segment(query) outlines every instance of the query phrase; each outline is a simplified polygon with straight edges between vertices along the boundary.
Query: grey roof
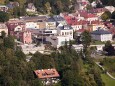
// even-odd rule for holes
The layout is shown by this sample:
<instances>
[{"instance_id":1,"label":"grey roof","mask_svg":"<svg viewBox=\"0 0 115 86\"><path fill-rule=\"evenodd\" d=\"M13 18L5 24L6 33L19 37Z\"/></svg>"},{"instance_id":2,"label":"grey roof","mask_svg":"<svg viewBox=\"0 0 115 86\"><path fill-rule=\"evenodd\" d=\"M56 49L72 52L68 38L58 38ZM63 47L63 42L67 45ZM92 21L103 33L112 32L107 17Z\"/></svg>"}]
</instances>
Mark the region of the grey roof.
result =
<instances>
[{"instance_id":1,"label":"grey roof","mask_svg":"<svg viewBox=\"0 0 115 86\"><path fill-rule=\"evenodd\" d=\"M96 35L97 35L110 34L111 34L111 32L100 29L97 30L90 33Z\"/></svg>"},{"instance_id":2,"label":"grey roof","mask_svg":"<svg viewBox=\"0 0 115 86\"><path fill-rule=\"evenodd\" d=\"M53 20L58 21L62 21L66 20L62 17L58 15L52 17L55 19Z\"/></svg>"},{"instance_id":3,"label":"grey roof","mask_svg":"<svg viewBox=\"0 0 115 86\"><path fill-rule=\"evenodd\" d=\"M50 22L55 22L54 18L52 17L49 18L45 21Z\"/></svg>"},{"instance_id":4,"label":"grey roof","mask_svg":"<svg viewBox=\"0 0 115 86\"><path fill-rule=\"evenodd\" d=\"M59 29L64 30L71 30L73 28L69 25L63 25L65 26L60 26Z\"/></svg>"}]
</instances>

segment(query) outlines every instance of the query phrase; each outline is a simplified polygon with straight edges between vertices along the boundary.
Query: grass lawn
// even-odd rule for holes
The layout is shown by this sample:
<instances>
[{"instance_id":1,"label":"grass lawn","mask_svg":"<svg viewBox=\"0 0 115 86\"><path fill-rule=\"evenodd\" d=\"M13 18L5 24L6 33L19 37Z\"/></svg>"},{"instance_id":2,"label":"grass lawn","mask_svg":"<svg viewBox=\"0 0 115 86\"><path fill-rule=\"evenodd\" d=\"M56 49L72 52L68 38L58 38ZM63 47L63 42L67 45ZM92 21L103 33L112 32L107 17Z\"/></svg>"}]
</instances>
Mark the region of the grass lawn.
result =
<instances>
[{"instance_id":1,"label":"grass lawn","mask_svg":"<svg viewBox=\"0 0 115 86\"><path fill-rule=\"evenodd\" d=\"M115 86L115 80L111 79L110 77L105 74L101 74L102 79L105 84L105 86Z\"/></svg>"}]
</instances>

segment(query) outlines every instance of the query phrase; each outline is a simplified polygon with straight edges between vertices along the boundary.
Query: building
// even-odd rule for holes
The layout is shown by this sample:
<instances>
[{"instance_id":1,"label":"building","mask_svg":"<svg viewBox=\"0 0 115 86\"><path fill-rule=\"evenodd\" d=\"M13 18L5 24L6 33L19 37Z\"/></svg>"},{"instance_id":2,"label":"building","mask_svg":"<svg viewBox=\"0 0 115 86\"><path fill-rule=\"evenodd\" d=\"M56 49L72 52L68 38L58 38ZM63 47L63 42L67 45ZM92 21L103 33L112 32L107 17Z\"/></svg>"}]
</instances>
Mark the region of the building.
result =
<instances>
[{"instance_id":1,"label":"building","mask_svg":"<svg viewBox=\"0 0 115 86\"><path fill-rule=\"evenodd\" d=\"M97 29L99 30L96 30L92 32L91 33L92 39L102 41L112 41L112 36L111 32L101 29Z\"/></svg>"},{"instance_id":2,"label":"building","mask_svg":"<svg viewBox=\"0 0 115 86\"><path fill-rule=\"evenodd\" d=\"M46 41L51 42L52 46L56 48L58 48L65 45L65 42L69 43L70 39L69 37L65 36L48 36L47 38L46 36Z\"/></svg>"},{"instance_id":3,"label":"building","mask_svg":"<svg viewBox=\"0 0 115 86\"><path fill-rule=\"evenodd\" d=\"M56 29L56 20L55 22L54 18L51 17L47 19L46 22L46 28L49 29Z\"/></svg>"},{"instance_id":4,"label":"building","mask_svg":"<svg viewBox=\"0 0 115 86\"><path fill-rule=\"evenodd\" d=\"M36 76L40 79L41 79L43 84L46 85L50 85L50 86L54 84L59 82L59 78L60 76L57 71L56 69L44 69L40 70L36 70L34 71Z\"/></svg>"},{"instance_id":5,"label":"building","mask_svg":"<svg viewBox=\"0 0 115 86\"><path fill-rule=\"evenodd\" d=\"M4 5L0 5L0 11L8 12L6 11L8 11L8 7Z\"/></svg>"},{"instance_id":6,"label":"building","mask_svg":"<svg viewBox=\"0 0 115 86\"><path fill-rule=\"evenodd\" d=\"M37 22L26 22L26 28L39 29L39 24L38 26Z\"/></svg>"},{"instance_id":7,"label":"building","mask_svg":"<svg viewBox=\"0 0 115 86\"><path fill-rule=\"evenodd\" d=\"M39 29L43 29L46 28L46 21L44 20L39 20L38 19L37 24L39 28Z\"/></svg>"},{"instance_id":8,"label":"building","mask_svg":"<svg viewBox=\"0 0 115 86\"><path fill-rule=\"evenodd\" d=\"M43 36L57 35L55 34L57 34L57 30L55 29L45 29L47 28L39 30L39 34Z\"/></svg>"},{"instance_id":9,"label":"building","mask_svg":"<svg viewBox=\"0 0 115 86\"><path fill-rule=\"evenodd\" d=\"M62 36L70 37L68 38L71 40L73 40L73 28L72 27L68 25L63 25L65 26L58 26L57 29L57 35Z\"/></svg>"},{"instance_id":10,"label":"building","mask_svg":"<svg viewBox=\"0 0 115 86\"><path fill-rule=\"evenodd\" d=\"M78 7L77 5L76 10L80 9L84 10L82 9L86 9L87 4L89 4L89 1L87 0L77 0L78 5L77 3Z\"/></svg>"},{"instance_id":11,"label":"building","mask_svg":"<svg viewBox=\"0 0 115 86\"><path fill-rule=\"evenodd\" d=\"M10 20L6 23L6 24L8 28L8 31L9 35L13 35L13 37L16 33L17 32L25 31L26 30L25 26L25 22L18 19L12 19Z\"/></svg>"},{"instance_id":12,"label":"building","mask_svg":"<svg viewBox=\"0 0 115 86\"><path fill-rule=\"evenodd\" d=\"M25 21L26 25L25 27L27 28L36 29L42 29L46 28L46 23L47 17L45 16L34 16L32 17L21 17L20 20Z\"/></svg>"},{"instance_id":13,"label":"building","mask_svg":"<svg viewBox=\"0 0 115 86\"><path fill-rule=\"evenodd\" d=\"M32 36L31 38L32 35L30 31L22 31L24 32L20 32L19 35L19 41L23 42L25 44L31 44L32 42Z\"/></svg>"},{"instance_id":14,"label":"building","mask_svg":"<svg viewBox=\"0 0 115 86\"><path fill-rule=\"evenodd\" d=\"M16 37L17 40L24 43L25 44L31 44L32 43L31 32L26 30L28 29L25 28L25 22L21 20L17 19L11 19L13 20L9 20L6 24L8 28L8 34Z\"/></svg>"},{"instance_id":15,"label":"building","mask_svg":"<svg viewBox=\"0 0 115 86\"><path fill-rule=\"evenodd\" d=\"M26 12L36 12L36 9L33 3L29 3L26 9Z\"/></svg>"},{"instance_id":16,"label":"building","mask_svg":"<svg viewBox=\"0 0 115 86\"><path fill-rule=\"evenodd\" d=\"M8 34L8 30L7 26L3 23L0 23L0 34L1 36L1 32L4 31L6 33L6 37Z\"/></svg>"},{"instance_id":17,"label":"building","mask_svg":"<svg viewBox=\"0 0 115 86\"><path fill-rule=\"evenodd\" d=\"M60 24L61 23L63 25L67 25L67 23L65 19L59 15L55 15L54 17L53 15L54 20L58 23Z\"/></svg>"},{"instance_id":18,"label":"building","mask_svg":"<svg viewBox=\"0 0 115 86\"><path fill-rule=\"evenodd\" d=\"M46 41L51 42L52 46L58 48L61 46L64 46L66 41L67 42L69 43L70 40L73 40L73 28L72 27L68 25L64 25L64 26L61 24L60 23L58 27L57 25L57 34L55 35L56 34L52 35L46 37Z\"/></svg>"}]
</instances>

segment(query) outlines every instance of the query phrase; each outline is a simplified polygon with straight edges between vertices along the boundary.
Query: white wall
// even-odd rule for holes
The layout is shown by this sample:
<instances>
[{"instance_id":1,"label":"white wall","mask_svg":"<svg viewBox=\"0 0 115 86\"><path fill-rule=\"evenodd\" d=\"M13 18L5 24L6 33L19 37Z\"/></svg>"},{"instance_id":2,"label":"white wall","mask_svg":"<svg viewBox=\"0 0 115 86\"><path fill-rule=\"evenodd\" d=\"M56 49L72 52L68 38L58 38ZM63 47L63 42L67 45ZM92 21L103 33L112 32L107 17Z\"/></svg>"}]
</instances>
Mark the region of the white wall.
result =
<instances>
[{"instance_id":1,"label":"white wall","mask_svg":"<svg viewBox=\"0 0 115 86\"><path fill-rule=\"evenodd\" d=\"M76 31L82 29L82 25L74 25L70 26L72 27L74 31Z\"/></svg>"},{"instance_id":2,"label":"white wall","mask_svg":"<svg viewBox=\"0 0 115 86\"><path fill-rule=\"evenodd\" d=\"M101 35L101 41L112 41L112 34L103 34L105 35Z\"/></svg>"},{"instance_id":3,"label":"white wall","mask_svg":"<svg viewBox=\"0 0 115 86\"><path fill-rule=\"evenodd\" d=\"M57 34L61 36L66 36L70 38L72 41L73 39L73 29L68 29L62 30L58 28L57 30Z\"/></svg>"},{"instance_id":4,"label":"white wall","mask_svg":"<svg viewBox=\"0 0 115 86\"><path fill-rule=\"evenodd\" d=\"M38 26L37 22L26 22L26 28L39 29L39 24Z\"/></svg>"},{"instance_id":5,"label":"white wall","mask_svg":"<svg viewBox=\"0 0 115 86\"><path fill-rule=\"evenodd\" d=\"M70 40L69 37L59 36L48 36L50 37L46 37L46 41L48 41L52 43L52 47L53 46L57 48L60 48L58 47L63 46L65 41L69 41Z\"/></svg>"}]
</instances>

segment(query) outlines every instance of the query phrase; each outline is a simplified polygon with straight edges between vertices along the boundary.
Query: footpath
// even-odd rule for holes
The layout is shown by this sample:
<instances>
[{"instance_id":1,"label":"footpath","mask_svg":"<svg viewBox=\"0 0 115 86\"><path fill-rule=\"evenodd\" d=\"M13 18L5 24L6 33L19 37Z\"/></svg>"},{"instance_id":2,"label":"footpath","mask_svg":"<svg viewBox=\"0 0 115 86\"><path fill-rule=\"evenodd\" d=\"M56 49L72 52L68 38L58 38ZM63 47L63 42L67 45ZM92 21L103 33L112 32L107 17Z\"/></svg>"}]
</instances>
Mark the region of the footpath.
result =
<instances>
[{"instance_id":1,"label":"footpath","mask_svg":"<svg viewBox=\"0 0 115 86\"><path fill-rule=\"evenodd\" d=\"M99 62L95 62L104 72L105 70L105 68L99 64L101 63ZM108 72L105 73L111 78L115 80L115 77L114 77Z\"/></svg>"}]
</instances>

